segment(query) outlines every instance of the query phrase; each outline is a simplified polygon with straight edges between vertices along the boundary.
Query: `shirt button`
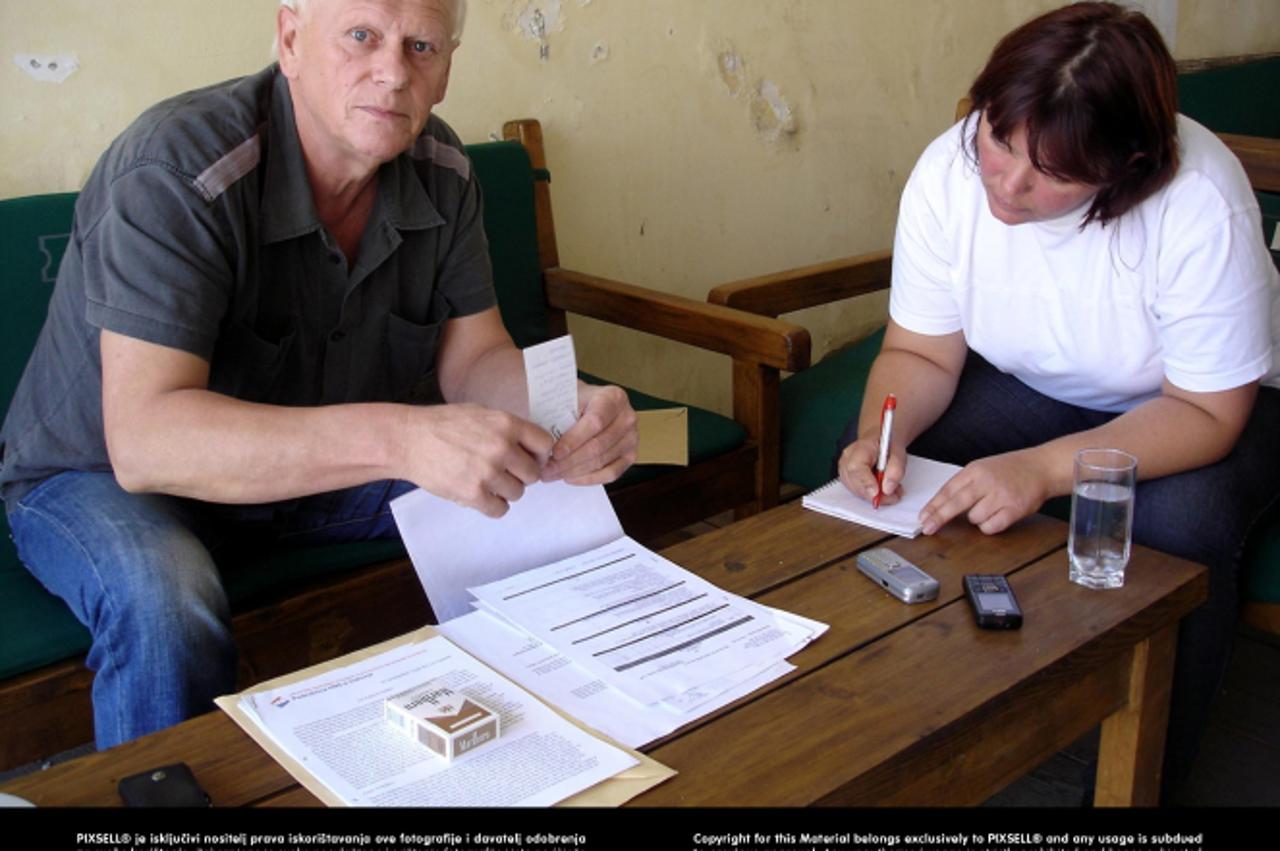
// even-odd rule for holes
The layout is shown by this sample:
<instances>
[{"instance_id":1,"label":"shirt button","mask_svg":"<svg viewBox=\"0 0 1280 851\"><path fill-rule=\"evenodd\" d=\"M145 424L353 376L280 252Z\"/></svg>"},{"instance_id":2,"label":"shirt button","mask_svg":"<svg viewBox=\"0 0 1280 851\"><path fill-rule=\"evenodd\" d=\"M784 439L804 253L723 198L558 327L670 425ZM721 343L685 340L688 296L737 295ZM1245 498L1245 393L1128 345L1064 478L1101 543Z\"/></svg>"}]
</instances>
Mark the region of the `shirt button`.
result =
<instances>
[{"instance_id":1,"label":"shirt button","mask_svg":"<svg viewBox=\"0 0 1280 851\"><path fill-rule=\"evenodd\" d=\"M338 342L345 338L346 335L344 331L340 330L334 330L330 336L330 340L334 342Z\"/></svg>"}]
</instances>

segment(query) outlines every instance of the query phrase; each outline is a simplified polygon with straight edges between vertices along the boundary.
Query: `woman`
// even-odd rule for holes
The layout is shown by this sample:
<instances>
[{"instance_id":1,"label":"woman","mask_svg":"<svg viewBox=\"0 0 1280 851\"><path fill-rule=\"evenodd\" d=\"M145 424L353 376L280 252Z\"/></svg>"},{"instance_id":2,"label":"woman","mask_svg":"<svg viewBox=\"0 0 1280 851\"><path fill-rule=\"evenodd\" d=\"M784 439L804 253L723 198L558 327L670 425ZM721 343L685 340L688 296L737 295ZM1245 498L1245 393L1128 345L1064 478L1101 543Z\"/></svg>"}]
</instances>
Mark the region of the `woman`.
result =
<instances>
[{"instance_id":1,"label":"woman","mask_svg":"<svg viewBox=\"0 0 1280 851\"><path fill-rule=\"evenodd\" d=\"M1078 3L1038 17L1003 38L971 89L972 112L924 151L904 190L896 233L889 328L869 378L863 410L842 438L837 472L852 492L874 497L880 402L896 393L895 436L884 476L885 500L894 500L906 466L906 451L966 466L922 510L923 531L930 534L961 514L986 533L997 533L1072 487L1073 454L1089 446L1122 448L1139 457L1134 540L1211 566L1211 601L1186 620L1180 632L1165 776L1167 791L1184 777L1235 634L1237 558L1250 526L1278 495L1280 402L1275 365L1277 275L1262 240L1258 207L1239 162L1210 131L1176 113L1176 68L1155 27L1140 13L1108 3Z\"/></svg>"}]
</instances>

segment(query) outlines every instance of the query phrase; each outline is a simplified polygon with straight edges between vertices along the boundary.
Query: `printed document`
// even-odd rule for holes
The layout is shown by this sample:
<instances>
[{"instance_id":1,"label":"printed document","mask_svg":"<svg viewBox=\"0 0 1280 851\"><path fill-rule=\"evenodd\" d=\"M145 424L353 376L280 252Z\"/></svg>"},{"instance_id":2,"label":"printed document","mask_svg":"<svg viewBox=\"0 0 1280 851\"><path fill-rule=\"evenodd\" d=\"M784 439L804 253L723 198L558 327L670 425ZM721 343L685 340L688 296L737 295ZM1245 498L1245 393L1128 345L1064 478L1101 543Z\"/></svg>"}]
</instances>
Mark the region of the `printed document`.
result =
<instances>
[{"instance_id":1,"label":"printed document","mask_svg":"<svg viewBox=\"0 0 1280 851\"><path fill-rule=\"evenodd\" d=\"M699 704L689 713L680 713L667 703L645 705L631 699L541 641L481 610L441 625L438 630L455 643L549 703L560 708L583 723L628 747L639 748L748 694L796 669L789 662L779 662ZM771 608L796 650L827 630L824 624Z\"/></svg>"},{"instance_id":2,"label":"printed document","mask_svg":"<svg viewBox=\"0 0 1280 851\"><path fill-rule=\"evenodd\" d=\"M438 635L422 641L401 644L388 651L285 686L247 694L239 698L240 708L290 756L343 803L354 806L490 807L551 805L637 765L639 760L570 723L520 688ZM499 713L502 732L498 739L447 762L392 728L383 718L383 699L430 680L437 680Z\"/></svg>"},{"instance_id":3,"label":"printed document","mask_svg":"<svg viewBox=\"0 0 1280 851\"><path fill-rule=\"evenodd\" d=\"M561 481L530 485L502 518L492 518L417 488L391 502L391 508L406 547L439 623L471 612L473 599L467 587L500 579L529 568L547 564L621 538L624 532L602 486L575 487Z\"/></svg>"},{"instance_id":4,"label":"printed document","mask_svg":"<svg viewBox=\"0 0 1280 851\"><path fill-rule=\"evenodd\" d=\"M594 550L470 590L482 606L544 642L637 701L647 704L672 699L690 706L707 699L697 690L737 679L745 669L761 669L784 659L795 650L769 610L744 598L723 591L625 537Z\"/></svg>"},{"instance_id":5,"label":"printed document","mask_svg":"<svg viewBox=\"0 0 1280 851\"><path fill-rule=\"evenodd\" d=\"M961 467L908 454L905 477L900 484L901 498L899 502L876 509L866 500L850 492L840 480L836 479L802 498L803 507L893 534L909 538L917 537L923 528L917 517L925 505Z\"/></svg>"}]
</instances>

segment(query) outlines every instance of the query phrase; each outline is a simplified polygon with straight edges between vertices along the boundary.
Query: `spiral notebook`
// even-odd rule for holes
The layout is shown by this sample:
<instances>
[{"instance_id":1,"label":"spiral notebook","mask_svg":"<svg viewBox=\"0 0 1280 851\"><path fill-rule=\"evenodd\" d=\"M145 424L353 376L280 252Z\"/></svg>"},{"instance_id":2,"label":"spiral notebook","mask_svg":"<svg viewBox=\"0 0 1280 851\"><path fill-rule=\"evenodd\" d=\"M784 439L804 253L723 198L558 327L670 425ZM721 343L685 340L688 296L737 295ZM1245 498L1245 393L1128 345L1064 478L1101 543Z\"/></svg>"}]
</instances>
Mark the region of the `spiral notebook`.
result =
<instances>
[{"instance_id":1,"label":"spiral notebook","mask_svg":"<svg viewBox=\"0 0 1280 851\"><path fill-rule=\"evenodd\" d=\"M873 508L871 503L853 494L837 479L803 497L802 502L803 507L903 537L914 538L923 530L918 518L922 508L954 474L960 471L960 466L908 455L906 475L900 485L902 495L899 503Z\"/></svg>"}]
</instances>

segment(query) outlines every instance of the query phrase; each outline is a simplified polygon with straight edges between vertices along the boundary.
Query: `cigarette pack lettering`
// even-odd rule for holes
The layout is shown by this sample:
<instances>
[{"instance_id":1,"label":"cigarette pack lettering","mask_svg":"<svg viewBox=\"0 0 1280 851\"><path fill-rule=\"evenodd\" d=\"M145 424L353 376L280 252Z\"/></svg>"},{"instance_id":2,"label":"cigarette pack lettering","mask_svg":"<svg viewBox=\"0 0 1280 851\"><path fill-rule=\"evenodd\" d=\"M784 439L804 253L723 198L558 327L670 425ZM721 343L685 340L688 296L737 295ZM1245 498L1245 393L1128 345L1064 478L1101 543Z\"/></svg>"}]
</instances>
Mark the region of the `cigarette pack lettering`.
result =
<instances>
[{"instance_id":1,"label":"cigarette pack lettering","mask_svg":"<svg viewBox=\"0 0 1280 851\"><path fill-rule=\"evenodd\" d=\"M384 701L384 716L393 728L410 737L437 755L450 760L497 738L500 734L499 716L485 706L437 681L431 681L390 697Z\"/></svg>"}]
</instances>

